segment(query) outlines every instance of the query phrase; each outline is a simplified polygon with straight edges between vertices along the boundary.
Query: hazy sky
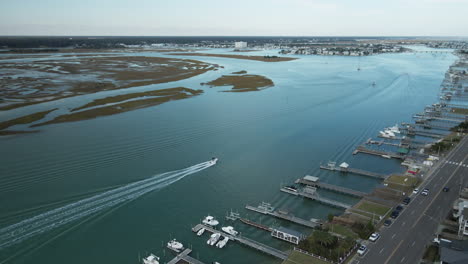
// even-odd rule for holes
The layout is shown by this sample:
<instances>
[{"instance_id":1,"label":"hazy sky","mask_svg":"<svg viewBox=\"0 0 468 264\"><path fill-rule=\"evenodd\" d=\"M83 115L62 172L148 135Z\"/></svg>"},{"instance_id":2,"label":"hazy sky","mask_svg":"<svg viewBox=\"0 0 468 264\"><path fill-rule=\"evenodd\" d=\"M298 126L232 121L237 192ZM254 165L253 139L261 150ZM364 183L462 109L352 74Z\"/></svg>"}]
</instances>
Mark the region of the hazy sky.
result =
<instances>
[{"instance_id":1,"label":"hazy sky","mask_svg":"<svg viewBox=\"0 0 468 264\"><path fill-rule=\"evenodd\" d=\"M276 35L285 36L289 35L300 36L353 36L357 35L378 36L468 36L468 0L311 0L133 0L0 0L0 35L177 35Z\"/></svg>"}]
</instances>

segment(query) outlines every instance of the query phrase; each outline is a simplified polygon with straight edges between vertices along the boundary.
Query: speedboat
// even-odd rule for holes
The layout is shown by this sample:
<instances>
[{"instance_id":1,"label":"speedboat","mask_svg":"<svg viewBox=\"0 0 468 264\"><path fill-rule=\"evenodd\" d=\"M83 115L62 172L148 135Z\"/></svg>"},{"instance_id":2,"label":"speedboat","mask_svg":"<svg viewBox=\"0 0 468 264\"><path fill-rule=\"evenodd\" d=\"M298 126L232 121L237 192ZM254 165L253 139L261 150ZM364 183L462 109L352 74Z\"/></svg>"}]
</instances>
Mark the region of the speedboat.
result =
<instances>
[{"instance_id":1,"label":"speedboat","mask_svg":"<svg viewBox=\"0 0 468 264\"><path fill-rule=\"evenodd\" d=\"M213 165L215 165L217 163L218 159L219 158L214 157L210 160L210 164Z\"/></svg>"},{"instance_id":2,"label":"speedboat","mask_svg":"<svg viewBox=\"0 0 468 264\"><path fill-rule=\"evenodd\" d=\"M151 254L147 257L142 259L144 264L159 264L159 259L161 259L153 254Z\"/></svg>"},{"instance_id":3,"label":"speedboat","mask_svg":"<svg viewBox=\"0 0 468 264\"><path fill-rule=\"evenodd\" d=\"M197 233L197 236L200 236L205 232L205 228L201 228Z\"/></svg>"},{"instance_id":4,"label":"speedboat","mask_svg":"<svg viewBox=\"0 0 468 264\"><path fill-rule=\"evenodd\" d=\"M179 251L183 250L183 244L179 242L174 239L170 241L167 244L167 246L168 248L177 252L181 252Z\"/></svg>"},{"instance_id":5,"label":"speedboat","mask_svg":"<svg viewBox=\"0 0 468 264\"><path fill-rule=\"evenodd\" d=\"M219 241L216 245L216 247L221 248L222 248L226 245L229 240L229 239L228 237L224 237L224 239Z\"/></svg>"},{"instance_id":6,"label":"speedboat","mask_svg":"<svg viewBox=\"0 0 468 264\"><path fill-rule=\"evenodd\" d=\"M297 192L297 188L295 186L291 185L283 187L285 189L293 192Z\"/></svg>"},{"instance_id":7,"label":"speedboat","mask_svg":"<svg viewBox=\"0 0 468 264\"><path fill-rule=\"evenodd\" d=\"M207 244L212 246L216 244L221 236L221 234L219 233L215 233L211 235L209 241L208 239Z\"/></svg>"},{"instance_id":8,"label":"speedboat","mask_svg":"<svg viewBox=\"0 0 468 264\"><path fill-rule=\"evenodd\" d=\"M397 123L395 126L389 127L384 130L389 131L393 133L400 133L400 131L398 125Z\"/></svg>"},{"instance_id":9,"label":"speedboat","mask_svg":"<svg viewBox=\"0 0 468 264\"><path fill-rule=\"evenodd\" d=\"M202 222L204 224L211 226L215 226L219 224L219 222L213 217L208 215Z\"/></svg>"},{"instance_id":10,"label":"speedboat","mask_svg":"<svg viewBox=\"0 0 468 264\"><path fill-rule=\"evenodd\" d=\"M228 227L224 227L220 228L223 229L221 230L228 234L235 236L238 234L238 231L234 230L235 229L231 226L226 226Z\"/></svg>"}]
</instances>

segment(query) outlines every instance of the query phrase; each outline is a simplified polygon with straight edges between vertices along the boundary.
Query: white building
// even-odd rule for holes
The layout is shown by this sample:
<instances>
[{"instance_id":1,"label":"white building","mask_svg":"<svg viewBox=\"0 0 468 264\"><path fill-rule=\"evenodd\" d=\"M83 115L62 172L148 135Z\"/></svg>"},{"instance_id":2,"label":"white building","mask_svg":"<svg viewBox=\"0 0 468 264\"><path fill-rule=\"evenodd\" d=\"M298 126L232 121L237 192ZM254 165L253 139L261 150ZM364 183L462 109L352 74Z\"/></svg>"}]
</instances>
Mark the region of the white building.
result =
<instances>
[{"instance_id":1,"label":"white building","mask_svg":"<svg viewBox=\"0 0 468 264\"><path fill-rule=\"evenodd\" d=\"M235 42L235 49L242 49L247 48L247 42L239 41L241 42Z\"/></svg>"},{"instance_id":2,"label":"white building","mask_svg":"<svg viewBox=\"0 0 468 264\"><path fill-rule=\"evenodd\" d=\"M458 235L463 236L468 236L468 200L467 200L463 198L459 198L454 204L453 211L453 216L458 219L459 231Z\"/></svg>"}]
</instances>

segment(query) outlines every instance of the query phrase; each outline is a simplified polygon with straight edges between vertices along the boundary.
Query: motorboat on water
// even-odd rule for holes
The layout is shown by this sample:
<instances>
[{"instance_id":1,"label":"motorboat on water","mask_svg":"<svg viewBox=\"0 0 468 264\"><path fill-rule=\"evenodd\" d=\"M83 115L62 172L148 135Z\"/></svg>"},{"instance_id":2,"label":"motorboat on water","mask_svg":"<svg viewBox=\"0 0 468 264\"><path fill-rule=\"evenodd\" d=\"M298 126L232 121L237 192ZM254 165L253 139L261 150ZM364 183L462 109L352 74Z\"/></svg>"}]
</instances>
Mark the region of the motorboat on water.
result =
<instances>
[{"instance_id":1,"label":"motorboat on water","mask_svg":"<svg viewBox=\"0 0 468 264\"><path fill-rule=\"evenodd\" d=\"M197 233L197 236L200 236L205 232L205 228L201 228Z\"/></svg>"},{"instance_id":2,"label":"motorboat on water","mask_svg":"<svg viewBox=\"0 0 468 264\"><path fill-rule=\"evenodd\" d=\"M216 226L220 223L213 217L208 215L202 222L204 224L211 226Z\"/></svg>"},{"instance_id":3,"label":"motorboat on water","mask_svg":"<svg viewBox=\"0 0 468 264\"><path fill-rule=\"evenodd\" d=\"M229 240L229 239L228 237L224 237L224 239L220 240L216 245L216 247L221 248L222 248L226 245Z\"/></svg>"},{"instance_id":4,"label":"motorboat on water","mask_svg":"<svg viewBox=\"0 0 468 264\"><path fill-rule=\"evenodd\" d=\"M394 138L395 136L395 135L392 131L388 130L383 130L385 131L379 131L381 137L386 138Z\"/></svg>"},{"instance_id":5,"label":"motorboat on water","mask_svg":"<svg viewBox=\"0 0 468 264\"><path fill-rule=\"evenodd\" d=\"M150 255L142 259L143 263L146 264L159 264L159 260L161 259L153 254L150 254Z\"/></svg>"},{"instance_id":6,"label":"motorboat on water","mask_svg":"<svg viewBox=\"0 0 468 264\"><path fill-rule=\"evenodd\" d=\"M297 187L294 186L294 185L291 185L283 187L285 189L293 192L297 192Z\"/></svg>"},{"instance_id":7,"label":"motorboat on water","mask_svg":"<svg viewBox=\"0 0 468 264\"><path fill-rule=\"evenodd\" d=\"M391 159L391 156L387 155L380 155L384 158Z\"/></svg>"},{"instance_id":8,"label":"motorboat on water","mask_svg":"<svg viewBox=\"0 0 468 264\"><path fill-rule=\"evenodd\" d=\"M397 123L396 125L391 127L385 128L386 133L387 132L390 132L399 134L400 132L398 125Z\"/></svg>"},{"instance_id":9,"label":"motorboat on water","mask_svg":"<svg viewBox=\"0 0 468 264\"><path fill-rule=\"evenodd\" d=\"M220 238L221 236L221 234L219 233L215 233L211 235L209 241L208 239L207 244L212 246L216 244Z\"/></svg>"},{"instance_id":10,"label":"motorboat on water","mask_svg":"<svg viewBox=\"0 0 468 264\"><path fill-rule=\"evenodd\" d=\"M226 226L228 227L224 227L220 228L223 229L221 230L228 234L235 236L238 234L238 231L234 230L235 229L231 226Z\"/></svg>"},{"instance_id":11,"label":"motorboat on water","mask_svg":"<svg viewBox=\"0 0 468 264\"><path fill-rule=\"evenodd\" d=\"M179 242L174 239L172 240L167 243L167 247L170 249L175 251L178 252L182 251L184 248L183 249L183 244Z\"/></svg>"},{"instance_id":12,"label":"motorboat on water","mask_svg":"<svg viewBox=\"0 0 468 264\"><path fill-rule=\"evenodd\" d=\"M218 159L219 158L214 157L210 160L210 164L213 165L215 165L217 163Z\"/></svg>"}]
</instances>

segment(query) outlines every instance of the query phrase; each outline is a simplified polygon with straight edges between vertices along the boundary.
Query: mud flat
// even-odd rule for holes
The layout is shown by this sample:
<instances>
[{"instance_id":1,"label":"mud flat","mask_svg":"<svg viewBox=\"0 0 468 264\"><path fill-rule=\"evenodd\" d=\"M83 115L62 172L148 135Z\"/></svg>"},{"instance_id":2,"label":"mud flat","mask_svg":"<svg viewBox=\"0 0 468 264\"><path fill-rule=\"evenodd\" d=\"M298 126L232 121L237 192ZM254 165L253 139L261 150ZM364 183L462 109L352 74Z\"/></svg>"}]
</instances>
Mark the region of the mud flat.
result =
<instances>
[{"instance_id":1,"label":"mud flat","mask_svg":"<svg viewBox=\"0 0 468 264\"><path fill-rule=\"evenodd\" d=\"M175 88L145 92L114 96L96 100L88 104L73 110L81 109L104 104L115 103L109 106L95 108L58 116L52 120L30 126L34 127L58 123L71 122L92 119L103 116L107 116L126 112L138 109L159 105L169 101L185 99L202 94L203 90L195 90L182 87L177 87ZM158 97L126 101L126 100L143 97L153 96L158 94Z\"/></svg>"},{"instance_id":2,"label":"mud flat","mask_svg":"<svg viewBox=\"0 0 468 264\"><path fill-rule=\"evenodd\" d=\"M35 113L24 116L18 118L0 122L0 135L7 135L25 133L29 133L36 132L38 131L22 131L4 130L10 127L16 125L24 124L28 124L39 120L42 119L48 114L53 111L57 109L57 108L49 110Z\"/></svg>"},{"instance_id":3,"label":"mud flat","mask_svg":"<svg viewBox=\"0 0 468 264\"><path fill-rule=\"evenodd\" d=\"M288 57L268 56L253 56L241 55L221 54L199 53L169 53L169 55L191 56L196 56L215 57L228 58L239 59L250 60L266 62L278 62L296 60L297 58Z\"/></svg>"},{"instance_id":4,"label":"mud flat","mask_svg":"<svg viewBox=\"0 0 468 264\"><path fill-rule=\"evenodd\" d=\"M241 75L224 75L217 79L206 83L202 83L202 85L208 85L211 87L232 86L232 89L223 92L243 92L258 91L275 86L272 80L264 76L259 75L245 74ZM241 71L237 73L248 73L245 71Z\"/></svg>"},{"instance_id":5,"label":"mud flat","mask_svg":"<svg viewBox=\"0 0 468 264\"><path fill-rule=\"evenodd\" d=\"M118 89L183 80L209 71L218 69L219 65L194 60L171 58L134 56L110 56L106 57L77 57L58 60L39 60L23 62L0 62L3 74L0 78L0 98L5 98L0 104L0 110L7 110L28 105L40 103L83 94L88 94L108 90Z\"/></svg>"}]
</instances>

